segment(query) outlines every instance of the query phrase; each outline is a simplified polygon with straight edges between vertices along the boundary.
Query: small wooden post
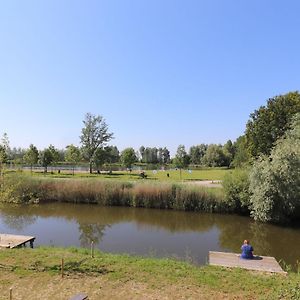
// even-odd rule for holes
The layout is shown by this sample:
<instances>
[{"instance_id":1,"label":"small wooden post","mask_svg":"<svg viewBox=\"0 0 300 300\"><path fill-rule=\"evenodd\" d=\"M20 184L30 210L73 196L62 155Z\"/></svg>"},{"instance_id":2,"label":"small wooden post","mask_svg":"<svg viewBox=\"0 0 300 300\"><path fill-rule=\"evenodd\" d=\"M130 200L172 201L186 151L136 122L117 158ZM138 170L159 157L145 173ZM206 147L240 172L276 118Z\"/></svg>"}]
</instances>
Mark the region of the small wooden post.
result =
<instances>
[{"instance_id":1,"label":"small wooden post","mask_svg":"<svg viewBox=\"0 0 300 300\"><path fill-rule=\"evenodd\" d=\"M10 288L9 295L9 299L12 300L12 288Z\"/></svg>"},{"instance_id":2,"label":"small wooden post","mask_svg":"<svg viewBox=\"0 0 300 300\"><path fill-rule=\"evenodd\" d=\"M94 241L91 241L91 257L94 258Z\"/></svg>"},{"instance_id":3,"label":"small wooden post","mask_svg":"<svg viewBox=\"0 0 300 300\"><path fill-rule=\"evenodd\" d=\"M61 263L61 278L65 277L64 276L64 258L62 258Z\"/></svg>"}]
</instances>

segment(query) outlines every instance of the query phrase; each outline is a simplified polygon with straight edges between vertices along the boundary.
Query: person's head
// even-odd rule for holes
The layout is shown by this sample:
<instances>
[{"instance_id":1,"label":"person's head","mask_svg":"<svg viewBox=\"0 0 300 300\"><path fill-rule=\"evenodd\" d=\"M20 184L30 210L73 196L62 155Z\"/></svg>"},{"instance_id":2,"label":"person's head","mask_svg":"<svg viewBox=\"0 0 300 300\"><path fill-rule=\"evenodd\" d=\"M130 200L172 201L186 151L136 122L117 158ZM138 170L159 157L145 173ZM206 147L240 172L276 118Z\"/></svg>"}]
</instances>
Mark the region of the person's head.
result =
<instances>
[{"instance_id":1,"label":"person's head","mask_svg":"<svg viewBox=\"0 0 300 300\"><path fill-rule=\"evenodd\" d=\"M244 244L248 244L247 245L249 244L249 240L244 240Z\"/></svg>"}]
</instances>

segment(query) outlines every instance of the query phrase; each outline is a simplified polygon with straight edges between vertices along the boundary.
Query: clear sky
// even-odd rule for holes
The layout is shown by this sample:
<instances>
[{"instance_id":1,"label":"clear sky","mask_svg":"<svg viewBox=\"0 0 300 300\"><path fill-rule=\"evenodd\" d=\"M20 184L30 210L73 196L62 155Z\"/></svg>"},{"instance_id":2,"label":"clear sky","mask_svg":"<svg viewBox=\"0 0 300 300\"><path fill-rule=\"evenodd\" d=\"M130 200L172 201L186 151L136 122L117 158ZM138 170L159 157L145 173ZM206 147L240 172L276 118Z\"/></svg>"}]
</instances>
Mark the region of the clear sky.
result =
<instances>
[{"instance_id":1,"label":"clear sky","mask_svg":"<svg viewBox=\"0 0 300 300\"><path fill-rule=\"evenodd\" d=\"M173 153L179 144L189 146L202 143L223 143L230 139L234 140L243 133L250 114L270 97L299 89L300 75L300 0L254 0L248 1L234 0L87 0L83 1L71 0L0 1L0 135L7 131L12 146L28 147L32 142L40 149L52 143L60 149L71 143L78 145L83 118L86 112L103 115L116 138L111 142L121 149L131 146L137 149L141 146L167 146Z\"/></svg>"}]
</instances>

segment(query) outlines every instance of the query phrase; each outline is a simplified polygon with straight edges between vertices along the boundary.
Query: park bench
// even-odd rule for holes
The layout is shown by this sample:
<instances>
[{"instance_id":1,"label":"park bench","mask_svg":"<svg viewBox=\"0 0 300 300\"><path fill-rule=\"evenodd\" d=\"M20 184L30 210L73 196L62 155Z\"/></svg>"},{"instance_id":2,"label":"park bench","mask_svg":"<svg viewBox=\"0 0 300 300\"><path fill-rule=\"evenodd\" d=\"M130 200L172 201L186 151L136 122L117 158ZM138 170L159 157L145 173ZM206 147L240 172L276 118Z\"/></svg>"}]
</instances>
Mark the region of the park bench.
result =
<instances>
[{"instance_id":1,"label":"park bench","mask_svg":"<svg viewBox=\"0 0 300 300\"><path fill-rule=\"evenodd\" d=\"M88 300L88 296L86 294L80 293L76 295L75 295L71 298L69 299L72 300Z\"/></svg>"}]
</instances>

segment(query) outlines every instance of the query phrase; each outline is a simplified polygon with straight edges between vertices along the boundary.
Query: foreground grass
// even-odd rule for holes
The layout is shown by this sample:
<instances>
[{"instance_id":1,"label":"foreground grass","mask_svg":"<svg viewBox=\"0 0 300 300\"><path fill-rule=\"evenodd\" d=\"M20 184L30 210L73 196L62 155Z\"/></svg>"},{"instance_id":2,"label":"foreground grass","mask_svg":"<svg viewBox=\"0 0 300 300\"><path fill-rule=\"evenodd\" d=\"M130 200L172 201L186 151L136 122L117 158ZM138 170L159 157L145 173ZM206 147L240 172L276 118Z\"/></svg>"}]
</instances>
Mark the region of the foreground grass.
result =
<instances>
[{"instance_id":1,"label":"foreground grass","mask_svg":"<svg viewBox=\"0 0 300 300\"><path fill-rule=\"evenodd\" d=\"M167 259L143 258L133 256L105 254L96 251L94 258L90 257L89 251L85 249L71 248L66 249L49 247L34 249L17 249L0 251L0 299L7 299L11 286L13 290L14 299L68 299L73 295L79 292L84 292L88 294L90 299L224 299L299 299L300 292L299 279L299 274L292 273L285 277L278 275L270 275L237 269L228 269L209 266L199 267L183 262ZM65 262L65 276L61 279L60 266L62 257Z\"/></svg>"},{"instance_id":2,"label":"foreground grass","mask_svg":"<svg viewBox=\"0 0 300 300\"><path fill-rule=\"evenodd\" d=\"M61 170L59 174L57 171L51 172L51 167L46 175L42 172L32 172L33 176L43 177L64 178L86 178L109 179L113 179L125 181L133 181L137 180L152 181L150 180L167 182L196 181L200 181L207 180L212 181L223 180L224 176L231 170L224 168L211 168L196 170L192 170L191 173L186 170L182 170L181 175L179 170L168 170L164 171L160 170L146 171L147 179L142 179L140 176L140 171L113 171L111 175L107 173L99 174L90 174L86 172L75 172L74 177L71 170ZM30 171L24 171L24 173L30 174ZM169 174L169 177L166 175Z\"/></svg>"}]
</instances>

